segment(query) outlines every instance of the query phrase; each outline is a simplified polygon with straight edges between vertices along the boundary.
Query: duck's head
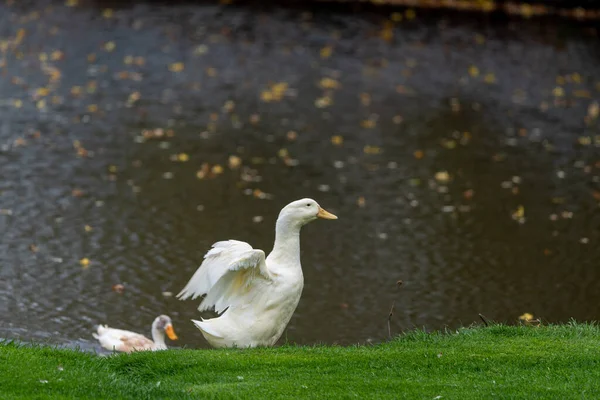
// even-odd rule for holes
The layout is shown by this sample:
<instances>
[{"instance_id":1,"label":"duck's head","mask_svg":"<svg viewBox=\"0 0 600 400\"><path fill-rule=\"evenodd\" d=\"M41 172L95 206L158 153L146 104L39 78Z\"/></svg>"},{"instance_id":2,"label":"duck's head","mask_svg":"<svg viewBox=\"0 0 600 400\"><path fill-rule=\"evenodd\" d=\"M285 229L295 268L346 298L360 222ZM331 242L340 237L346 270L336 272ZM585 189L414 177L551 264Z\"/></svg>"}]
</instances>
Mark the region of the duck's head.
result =
<instances>
[{"instance_id":1,"label":"duck's head","mask_svg":"<svg viewBox=\"0 0 600 400\"><path fill-rule=\"evenodd\" d=\"M153 322L152 326L154 330L163 330L171 340L177 340L178 338L174 330L170 316L164 315L160 315Z\"/></svg>"},{"instance_id":2,"label":"duck's head","mask_svg":"<svg viewBox=\"0 0 600 400\"><path fill-rule=\"evenodd\" d=\"M329 219L336 219L338 217L324 209L314 200L309 198L305 198L293 202L284 207L279 214L279 220L285 220L290 224L302 226L318 218Z\"/></svg>"}]
</instances>

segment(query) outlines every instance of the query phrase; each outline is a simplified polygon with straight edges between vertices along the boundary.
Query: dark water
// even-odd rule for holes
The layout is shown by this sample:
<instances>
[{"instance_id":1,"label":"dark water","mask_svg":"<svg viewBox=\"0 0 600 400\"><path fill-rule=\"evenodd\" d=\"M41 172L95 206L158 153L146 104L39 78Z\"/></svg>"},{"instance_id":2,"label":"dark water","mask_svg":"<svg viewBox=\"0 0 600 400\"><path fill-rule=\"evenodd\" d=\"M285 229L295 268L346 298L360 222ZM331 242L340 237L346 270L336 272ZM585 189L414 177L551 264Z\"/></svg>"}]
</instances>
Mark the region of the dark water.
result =
<instances>
[{"instance_id":1,"label":"dark water","mask_svg":"<svg viewBox=\"0 0 600 400\"><path fill-rule=\"evenodd\" d=\"M525 311L549 321L592 320L600 317L600 130L595 116L600 95L600 52L596 30L560 21L445 16L421 13L386 28L387 15L368 12L356 15L337 9L300 10L183 3L167 7L150 1L107 12L97 4L34 1L7 3L0 4L0 303L0 337L93 347L92 326L103 323L148 334L155 315L169 313L181 338L177 346L208 347L189 320L198 317L196 301L181 302L164 292L177 293L192 275L211 243L232 237L270 251L275 219L281 207L297 198L312 197L341 218L337 221L317 221L304 228L302 238L305 291L283 339L298 343L360 343L387 338L387 315L393 300L397 305L391 328L395 332L416 326L435 329L477 322L479 312L494 320L513 323ZM143 130L172 129L173 136L144 140ZM215 172L196 177L204 162ZM229 168L229 156L240 157L240 167ZM124 286L123 294L111 290L116 283Z\"/></svg>"}]
</instances>

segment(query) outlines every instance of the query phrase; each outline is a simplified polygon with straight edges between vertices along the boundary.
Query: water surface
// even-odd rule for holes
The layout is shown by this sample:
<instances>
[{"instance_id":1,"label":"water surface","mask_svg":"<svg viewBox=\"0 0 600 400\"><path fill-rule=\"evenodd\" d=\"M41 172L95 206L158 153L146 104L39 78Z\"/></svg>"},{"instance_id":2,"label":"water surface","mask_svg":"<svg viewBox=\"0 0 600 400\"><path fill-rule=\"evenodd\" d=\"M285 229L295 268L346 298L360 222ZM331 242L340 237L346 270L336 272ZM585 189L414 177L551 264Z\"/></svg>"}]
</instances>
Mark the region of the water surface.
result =
<instances>
[{"instance_id":1,"label":"water surface","mask_svg":"<svg viewBox=\"0 0 600 400\"><path fill-rule=\"evenodd\" d=\"M556 20L528 20L416 13L390 25L387 14L370 11L355 15L338 8L308 10L177 3L142 2L107 11L102 4L40 1L0 3L0 231L0 337L93 347L93 325L100 323L149 334L151 321L160 313L170 314L181 339L176 346L209 347L189 321L199 316L196 301L179 302L172 296L184 287L213 241L235 238L267 251L272 247L276 215L287 202L309 196L340 217L338 221L317 221L303 228L302 260L306 283L302 300L281 341L300 343L361 343L386 339L389 307L395 302L392 332L421 327L432 330L478 322L478 312L494 320L512 323L525 311L549 321L597 320L600 301L599 239L600 161L597 107L600 95L600 66L597 32L585 26ZM161 138L144 137L144 130L163 129ZM114 284L124 285L122 294L112 290Z\"/></svg>"}]
</instances>

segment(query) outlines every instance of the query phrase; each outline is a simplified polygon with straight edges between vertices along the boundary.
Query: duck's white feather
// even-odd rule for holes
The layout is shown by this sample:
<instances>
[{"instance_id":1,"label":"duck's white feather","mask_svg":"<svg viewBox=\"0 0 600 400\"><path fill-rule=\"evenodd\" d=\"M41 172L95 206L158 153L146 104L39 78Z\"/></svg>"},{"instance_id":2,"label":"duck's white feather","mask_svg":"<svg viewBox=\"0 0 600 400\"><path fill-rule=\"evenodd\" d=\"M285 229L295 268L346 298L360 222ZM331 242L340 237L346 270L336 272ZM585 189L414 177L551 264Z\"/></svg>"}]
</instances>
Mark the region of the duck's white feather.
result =
<instances>
[{"instance_id":1,"label":"duck's white feather","mask_svg":"<svg viewBox=\"0 0 600 400\"><path fill-rule=\"evenodd\" d=\"M239 304L247 299L245 295L249 292L249 288L256 279L263 280L270 280L271 276L265 262L265 253L261 250L254 249L248 243L234 240L216 242L205 256L204 261L182 291L178 294L178 298L183 300L190 298L194 299L205 294L206 296L197 308L202 311L214 308L216 312L220 313L230 306Z\"/></svg>"}]
</instances>

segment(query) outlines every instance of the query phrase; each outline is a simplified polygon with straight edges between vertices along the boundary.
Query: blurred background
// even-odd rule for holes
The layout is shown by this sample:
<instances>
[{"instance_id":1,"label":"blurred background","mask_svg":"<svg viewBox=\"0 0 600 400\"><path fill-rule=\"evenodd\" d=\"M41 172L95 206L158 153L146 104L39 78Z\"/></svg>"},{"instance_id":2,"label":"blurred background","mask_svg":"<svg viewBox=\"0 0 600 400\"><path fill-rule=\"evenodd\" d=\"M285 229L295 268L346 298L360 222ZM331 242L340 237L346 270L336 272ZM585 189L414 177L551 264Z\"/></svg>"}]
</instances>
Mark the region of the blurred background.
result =
<instances>
[{"instance_id":1,"label":"blurred background","mask_svg":"<svg viewBox=\"0 0 600 400\"><path fill-rule=\"evenodd\" d=\"M398 6L346 3L205 2L0 0L0 337L96 349L91 333L99 322L149 335L153 318L164 313L171 316L180 339L175 346L209 347L189 319L198 318L198 301L178 301L174 296L184 287L213 242L233 237L269 252L273 245L275 220L282 206L297 198L312 197L340 218L336 221L317 221L302 229L302 261L305 278L303 297L280 343L368 343L388 338L388 314L394 302L391 334L418 327L430 330L480 323L479 312L491 320L513 324L525 311L549 323L600 318L600 125L600 52L596 11L582 8L558 9L568 2L500 3L489 1L445 1L454 8L434 7L437 2L393 1Z\"/></svg>"}]
</instances>

